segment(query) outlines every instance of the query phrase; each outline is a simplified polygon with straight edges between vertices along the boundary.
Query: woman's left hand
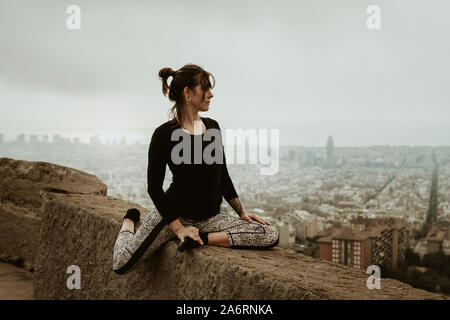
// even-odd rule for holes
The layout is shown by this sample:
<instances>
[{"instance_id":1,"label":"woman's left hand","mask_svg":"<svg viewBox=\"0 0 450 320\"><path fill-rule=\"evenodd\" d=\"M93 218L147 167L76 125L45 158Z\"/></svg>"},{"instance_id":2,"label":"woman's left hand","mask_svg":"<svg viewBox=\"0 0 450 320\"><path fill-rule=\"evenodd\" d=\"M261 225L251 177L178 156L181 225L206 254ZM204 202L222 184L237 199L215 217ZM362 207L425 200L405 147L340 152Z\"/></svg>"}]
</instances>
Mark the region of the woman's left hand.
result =
<instances>
[{"instance_id":1,"label":"woman's left hand","mask_svg":"<svg viewBox=\"0 0 450 320\"><path fill-rule=\"evenodd\" d=\"M244 212L240 217L241 219L246 220L246 221L251 223L252 221L252 219L256 221L261 223L262 224L271 225L270 223L264 220L257 215L255 214L247 214L247 212Z\"/></svg>"}]
</instances>

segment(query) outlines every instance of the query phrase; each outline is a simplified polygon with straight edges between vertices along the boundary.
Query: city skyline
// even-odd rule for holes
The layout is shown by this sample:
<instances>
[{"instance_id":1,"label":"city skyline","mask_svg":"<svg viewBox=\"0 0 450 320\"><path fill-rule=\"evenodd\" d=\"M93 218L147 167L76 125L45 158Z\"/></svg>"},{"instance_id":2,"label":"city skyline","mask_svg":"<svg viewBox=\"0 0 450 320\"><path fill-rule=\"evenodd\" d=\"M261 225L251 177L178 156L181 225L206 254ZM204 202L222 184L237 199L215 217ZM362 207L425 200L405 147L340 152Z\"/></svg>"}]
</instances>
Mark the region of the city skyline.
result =
<instances>
[{"instance_id":1,"label":"city skyline","mask_svg":"<svg viewBox=\"0 0 450 320\"><path fill-rule=\"evenodd\" d=\"M216 82L209 111L200 114L217 120L222 128L280 129L280 145L321 146L330 134L339 146L401 145L447 145L450 134L449 92L445 87L450 65L446 58L450 52L450 44L444 40L450 31L450 22L446 17L450 4L444 1L436 1L425 7L421 1L376 1L381 10L381 30L368 30L366 25L368 1L348 1L342 4L331 1L284 1L280 3L240 2L212 3L202 0L188 5L172 1L157 4L141 3L131 6L124 2L108 6L106 13L102 4L80 0L78 4L81 11L81 30L68 30L66 24L68 3L3 1L0 5L2 52L0 62L0 125L7 141L21 133L32 134L55 133L67 136L116 134L136 135L148 140L156 127L168 119L167 112L173 104L162 94L157 72L165 66L176 70L190 62L199 64L215 76ZM188 24L190 37L183 30ZM159 32L164 25L164 36ZM175 14L176 19L166 20Z\"/></svg>"},{"instance_id":2,"label":"city skyline","mask_svg":"<svg viewBox=\"0 0 450 320\"><path fill-rule=\"evenodd\" d=\"M305 255L350 267L365 269L368 265L381 264L383 275L387 264L397 268L407 263L408 268L422 268L424 263L434 277L414 278L413 282L405 278L406 273L399 273L397 279L425 290L449 292L448 281L439 263L426 263L430 256L441 254L449 256L450 252L450 147L434 148L429 147L417 148L404 147L344 148L335 147L330 136L328 147L324 144L319 148L280 148L280 170L274 175L261 175L257 165L229 165L228 169L239 197L249 213L260 215L280 230L280 247L287 247ZM55 134L56 140L64 143L37 143L37 136L31 136L33 143L27 144L24 134L18 139L26 144L7 143L0 146L1 172L13 177L5 180L7 187L14 178L22 184L27 192L34 183L55 185L49 179L70 181L85 174L94 179L99 179L109 200L129 202L128 206L135 205L150 210L156 207L148 193L147 166L147 146L135 145L103 146L95 145L96 139L91 140L93 145L78 144L72 145L65 143L64 137ZM166 170L162 189L166 191L173 180L172 171ZM235 214L228 202L222 201L220 211L227 214ZM24 213L15 206L9 217ZM407 259L412 255L416 256L418 260ZM67 173L76 169L77 175ZM389 224L394 221L398 227Z\"/></svg>"},{"instance_id":3,"label":"city skyline","mask_svg":"<svg viewBox=\"0 0 450 320\"><path fill-rule=\"evenodd\" d=\"M450 299L450 91L447 87L449 71L450 1L390 0L174 1L26 1L2 0L0 8L0 299L208 299L261 300L300 299L345 300ZM214 77L214 84L199 103L201 92L184 90L206 86L179 69L188 64L196 64ZM194 120L198 116L213 120L183 124L177 128L166 126L175 103L163 94L175 78L177 82L168 95L177 100L177 112L193 111L182 119ZM261 308L233 308L229 303L228 314L266 314ZM184 248L198 234L203 248ZM185 303L180 314L194 314L200 309ZM130 272L124 282L119 275Z\"/></svg>"},{"instance_id":4,"label":"city skyline","mask_svg":"<svg viewBox=\"0 0 450 320\"><path fill-rule=\"evenodd\" d=\"M4 134L0 133L0 143L12 143L17 142L22 139L24 143L54 143L54 137L57 136L65 142L72 144L77 143L83 143L88 144L92 143L92 139L94 139L101 144L145 144L149 143L150 139L145 139L139 136L126 134L120 133L122 134L109 135L109 140L107 134L84 134L82 137L78 136L64 136L60 134L28 134L22 133L7 138ZM394 147L398 146L421 147L449 147L450 144L438 145L403 144L399 145L392 144L386 143L388 144L356 145L333 145L333 148L365 147L386 146ZM327 143L332 135L328 135L326 141L321 145L302 145L280 144L280 147L300 147L323 148L328 148ZM226 141L224 141L224 145L227 146Z\"/></svg>"}]
</instances>

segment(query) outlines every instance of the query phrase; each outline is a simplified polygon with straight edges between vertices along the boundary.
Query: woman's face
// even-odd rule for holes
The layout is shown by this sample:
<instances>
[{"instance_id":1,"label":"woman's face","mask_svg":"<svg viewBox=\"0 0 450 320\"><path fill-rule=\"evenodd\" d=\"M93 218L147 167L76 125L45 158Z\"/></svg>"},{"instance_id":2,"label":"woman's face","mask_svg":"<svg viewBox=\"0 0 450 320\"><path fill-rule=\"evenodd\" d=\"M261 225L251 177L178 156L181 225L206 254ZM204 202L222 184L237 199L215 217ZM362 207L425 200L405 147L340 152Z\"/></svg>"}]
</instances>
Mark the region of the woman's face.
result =
<instances>
[{"instance_id":1,"label":"woman's face","mask_svg":"<svg viewBox=\"0 0 450 320\"><path fill-rule=\"evenodd\" d=\"M202 88L200 84L199 84L195 87L193 93L191 90L191 96L190 94L191 99L190 103L195 107L199 109L199 111L207 111L209 108L211 98L214 96L212 93L210 88L206 89L206 91L204 99L203 98L203 92Z\"/></svg>"}]
</instances>

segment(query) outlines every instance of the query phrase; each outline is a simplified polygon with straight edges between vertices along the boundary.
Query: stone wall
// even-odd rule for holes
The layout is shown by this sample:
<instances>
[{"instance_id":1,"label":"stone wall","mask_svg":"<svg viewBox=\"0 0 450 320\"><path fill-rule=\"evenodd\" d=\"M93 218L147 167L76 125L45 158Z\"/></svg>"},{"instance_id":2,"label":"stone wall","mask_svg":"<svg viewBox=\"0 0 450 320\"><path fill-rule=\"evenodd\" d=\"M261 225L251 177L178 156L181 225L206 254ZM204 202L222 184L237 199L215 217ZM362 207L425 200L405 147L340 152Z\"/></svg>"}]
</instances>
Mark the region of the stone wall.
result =
<instances>
[{"instance_id":1,"label":"stone wall","mask_svg":"<svg viewBox=\"0 0 450 320\"><path fill-rule=\"evenodd\" d=\"M17 160L6 158L0 158L0 256L5 257L20 257L26 269L33 270L38 246L40 241L41 219L44 209L44 201L42 197L47 191L80 194L94 194L107 195L106 185L96 177L78 170L44 162L33 162Z\"/></svg>"},{"instance_id":2,"label":"stone wall","mask_svg":"<svg viewBox=\"0 0 450 320\"><path fill-rule=\"evenodd\" d=\"M30 195L35 207L41 206L38 214L40 227L36 242L37 248L23 249L22 254L34 257L34 294L37 299L322 299L444 299L444 296L417 289L393 279L381 279L381 290L369 290L366 285L367 275L364 271L306 256L289 249L277 247L267 250L240 250L211 246L198 247L180 254L176 249L177 240L170 241L151 256L146 254L140 259L135 269L126 275L116 275L112 269L112 255L114 243L121 224L121 219L128 208L134 207L139 209L143 215L148 214L147 210L131 203L106 196L106 190L100 182L98 189L70 189L61 185L50 187L27 186L23 192L38 192L41 196ZM27 232L23 227L33 228L30 219L15 226L11 221L9 227L15 229L9 233L8 245L1 246L0 250L17 250L26 246L26 242L20 242L17 236ZM81 273L81 289L67 289L68 276L67 268L73 265L79 266ZM6 210L10 216L21 208L26 208L27 196L23 194L16 196L26 202L21 205L10 200ZM0 185L0 195L9 195L13 193L6 184ZM95 184L97 180L88 175ZM4 160L0 159L0 167Z\"/></svg>"}]
</instances>

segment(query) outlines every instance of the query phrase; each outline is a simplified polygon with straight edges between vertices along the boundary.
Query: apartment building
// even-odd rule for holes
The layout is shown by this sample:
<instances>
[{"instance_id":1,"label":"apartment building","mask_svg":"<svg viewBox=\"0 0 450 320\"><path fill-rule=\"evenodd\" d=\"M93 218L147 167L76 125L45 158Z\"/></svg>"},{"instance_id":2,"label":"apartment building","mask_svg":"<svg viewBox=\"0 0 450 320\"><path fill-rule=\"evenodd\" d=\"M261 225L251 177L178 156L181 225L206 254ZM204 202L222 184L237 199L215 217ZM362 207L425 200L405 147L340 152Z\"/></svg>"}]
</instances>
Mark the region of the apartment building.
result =
<instances>
[{"instance_id":1,"label":"apartment building","mask_svg":"<svg viewBox=\"0 0 450 320\"><path fill-rule=\"evenodd\" d=\"M405 252L408 245L408 233L405 221L399 221L375 220L371 219L371 221L357 221L349 226L342 226L334 230L318 240L320 247L320 257L325 260L358 268L365 270L370 265L388 265L392 267L397 267L398 263L404 260L405 256Z\"/></svg>"}]
</instances>

